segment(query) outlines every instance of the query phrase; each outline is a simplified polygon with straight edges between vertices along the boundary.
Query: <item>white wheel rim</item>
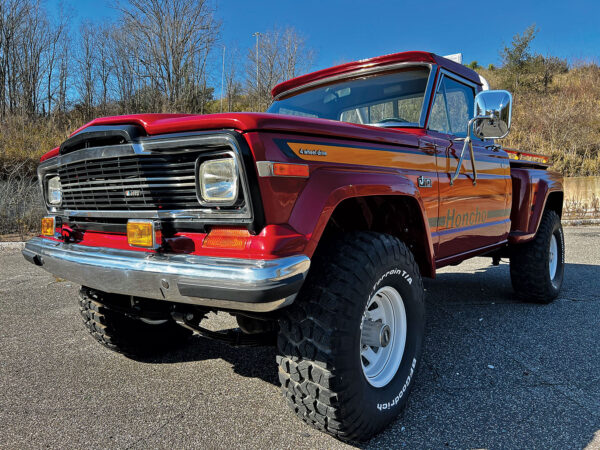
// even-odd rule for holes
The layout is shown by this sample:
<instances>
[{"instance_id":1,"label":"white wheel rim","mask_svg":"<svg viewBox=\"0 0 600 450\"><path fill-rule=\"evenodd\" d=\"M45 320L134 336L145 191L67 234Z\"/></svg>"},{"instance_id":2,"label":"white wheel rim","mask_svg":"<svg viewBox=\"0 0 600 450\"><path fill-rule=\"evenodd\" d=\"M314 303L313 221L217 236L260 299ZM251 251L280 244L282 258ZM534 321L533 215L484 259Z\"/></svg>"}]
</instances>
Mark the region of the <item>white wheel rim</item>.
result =
<instances>
[{"instance_id":1,"label":"white wheel rim","mask_svg":"<svg viewBox=\"0 0 600 450\"><path fill-rule=\"evenodd\" d=\"M554 234L551 237L549 247L549 268L550 280L554 280L557 271L558 263L558 245L557 240Z\"/></svg>"},{"instance_id":2,"label":"white wheel rim","mask_svg":"<svg viewBox=\"0 0 600 450\"><path fill-rule=\"evenodd\" d=\"M367 380L372 386L380 388L385 386L395 377L402 360L406 343L407 329L407 323L405 307L401 296L395 288L386 286L379 289L370 299L366 306L361 327L360 358L363 372ZM388 338L382 340L390 342L383 346L368 345L363 342L364 338L363 329L367 321L380 322L380 326Z\"/></svg>"}]
</instances>

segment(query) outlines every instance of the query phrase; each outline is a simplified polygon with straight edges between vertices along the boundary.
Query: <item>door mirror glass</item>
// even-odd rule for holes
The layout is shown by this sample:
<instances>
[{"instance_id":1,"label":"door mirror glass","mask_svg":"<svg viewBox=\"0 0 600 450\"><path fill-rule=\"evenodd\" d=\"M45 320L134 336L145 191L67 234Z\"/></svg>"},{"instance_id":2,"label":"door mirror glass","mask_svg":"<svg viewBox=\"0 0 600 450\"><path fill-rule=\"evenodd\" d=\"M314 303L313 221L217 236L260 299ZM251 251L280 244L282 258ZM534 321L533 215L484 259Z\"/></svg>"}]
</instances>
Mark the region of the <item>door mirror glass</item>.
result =
<instances>
[{"instance_id":1,"label":"door mirror glass","mask_svg":"<svg viewBox=\"0 0 600 450\"><path fill-rule=\"evenodd\" d=\"M479 92L475 98L475 116L473 130L474 135L481 139L499 139L505 137L509 133L511 122L512 96L508 91L502 90L490 90Z\"/></svg>"}]
</instances>

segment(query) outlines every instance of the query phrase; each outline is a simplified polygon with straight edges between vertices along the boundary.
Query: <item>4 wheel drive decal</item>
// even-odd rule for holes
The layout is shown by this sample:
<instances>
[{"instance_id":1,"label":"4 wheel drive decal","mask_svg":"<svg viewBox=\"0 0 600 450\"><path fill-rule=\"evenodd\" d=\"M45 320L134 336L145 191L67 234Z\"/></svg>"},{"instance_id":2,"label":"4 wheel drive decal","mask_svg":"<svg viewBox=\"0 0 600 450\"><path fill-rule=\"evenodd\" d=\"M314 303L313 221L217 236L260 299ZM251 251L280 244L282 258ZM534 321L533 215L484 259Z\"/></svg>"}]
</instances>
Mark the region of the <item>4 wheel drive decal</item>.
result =
<instances>
[{"instance_id":1,"label":"4 wheel drive decal","mask_svg":"<svg viewBox=\"0 0 600 450\"><path fill-rule=\"evenodd\" d=\"M319 149L308 149L300 148L298 152L301 155L306 155L323 156L327 156L327 152L323 151Z\"/></svg>"}]
</instances>

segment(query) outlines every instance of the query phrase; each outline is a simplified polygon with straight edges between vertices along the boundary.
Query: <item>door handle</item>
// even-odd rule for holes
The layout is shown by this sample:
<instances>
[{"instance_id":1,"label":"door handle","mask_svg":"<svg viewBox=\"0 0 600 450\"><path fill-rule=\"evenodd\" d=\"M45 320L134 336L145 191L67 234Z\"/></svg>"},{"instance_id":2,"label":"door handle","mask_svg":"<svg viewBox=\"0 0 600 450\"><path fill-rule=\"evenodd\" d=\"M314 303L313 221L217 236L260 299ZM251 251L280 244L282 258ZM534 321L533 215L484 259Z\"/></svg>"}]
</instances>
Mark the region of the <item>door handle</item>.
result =
<instances>
[{"instance_id":1,"label":"door handle","mask_svg":"<svg viewBox=\"0 0 600 450\"><path fill-rule=\"evenodd\" d=\"M434 154L436 153L439 146L439 145L433 142L427 140L419 139L418 142L418 148L424 152L430 154Z\"/></svg>"}]
</instances>

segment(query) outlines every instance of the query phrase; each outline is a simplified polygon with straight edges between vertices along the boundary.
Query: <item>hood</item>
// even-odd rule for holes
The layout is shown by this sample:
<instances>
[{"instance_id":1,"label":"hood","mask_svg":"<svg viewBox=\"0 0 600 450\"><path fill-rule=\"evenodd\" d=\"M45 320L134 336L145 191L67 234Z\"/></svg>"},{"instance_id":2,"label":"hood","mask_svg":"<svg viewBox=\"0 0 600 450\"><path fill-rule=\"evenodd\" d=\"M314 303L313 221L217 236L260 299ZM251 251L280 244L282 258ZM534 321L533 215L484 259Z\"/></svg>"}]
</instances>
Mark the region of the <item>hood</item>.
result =
<instances>
[{"instance_id":1,"label":"hood","mask_svg":"<svg viewBox=\"0 0 600 450\"><path fill-rule=\"evenodd\" d=\"M265 113L222 113L205 115L179 114L142 114L106 117L95 119L74 132L72 136L91 126L104 125L137 125L143 128L148 135L155 135L184 132L229 129L244 133L252 131L266 131L310 135L314 135L383 143L415 146L415 137L423 134L423 130L415 128L395 129L348 123L324 119L320 119Z\"/></svg>"}]
</instances>

